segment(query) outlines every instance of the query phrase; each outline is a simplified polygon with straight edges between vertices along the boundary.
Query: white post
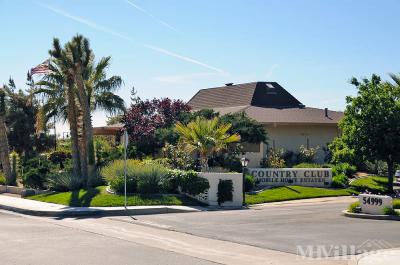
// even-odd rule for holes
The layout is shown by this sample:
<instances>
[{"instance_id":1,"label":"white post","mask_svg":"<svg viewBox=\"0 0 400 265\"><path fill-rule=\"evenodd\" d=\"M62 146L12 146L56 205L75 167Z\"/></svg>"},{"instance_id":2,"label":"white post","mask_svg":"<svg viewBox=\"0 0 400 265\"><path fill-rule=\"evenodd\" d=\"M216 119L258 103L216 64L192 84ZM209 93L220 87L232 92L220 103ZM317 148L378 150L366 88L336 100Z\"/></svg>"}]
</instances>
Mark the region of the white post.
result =
<instances>
[{"instance_id":1,"label":"white post","mask_svg":"<svg viewBox=\"0 0 400 265\"><path fill-rule=\"evenodd\" d=\"M127 175L126 177L127 171L127 155L128 139L128 135L126 130L124 130L123 140L124 142L124 204L126 209L127 207Z\"/></svg>"}]
</instances>

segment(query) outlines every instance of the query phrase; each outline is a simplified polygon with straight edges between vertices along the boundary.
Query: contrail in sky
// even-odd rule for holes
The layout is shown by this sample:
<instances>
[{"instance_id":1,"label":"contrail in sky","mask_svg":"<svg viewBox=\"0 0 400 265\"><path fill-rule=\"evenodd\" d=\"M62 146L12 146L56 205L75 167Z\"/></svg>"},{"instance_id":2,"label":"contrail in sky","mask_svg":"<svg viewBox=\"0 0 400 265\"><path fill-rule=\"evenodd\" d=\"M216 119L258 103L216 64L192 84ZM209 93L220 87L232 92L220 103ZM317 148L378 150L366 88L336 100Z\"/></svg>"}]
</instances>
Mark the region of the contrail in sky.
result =
<instances>
[{"instance_id":1,"label":"contrail in sky","mask_svg":"<svg viewBox=\"0 0 400 265\"><path fill-rule=\"evenodd\" d=\"M146 10L129 0L125 0L125 2L148 16L162 25L178 33L182 33L180 31L166 22L156 17L152 14Z\"/></svg>"},{"instance_id":2,"label":"contrail in sky","mask_svg":"<svg viewBox=\"0 0 400 265\"><path fill-rule=\"evenodd\" d=\"M138 43L134 39L128 36L124 35L109 28L98 24L87 19L73 15L61 9L56 8L42 3L37 3L41 6L53 12L75 21L97 30L98 30L133 43ZM198 65L220 73L227 73L223 70L215 67L189 57L175 53L166 49L149 44L140 44L144 47L160 53L166 55L176 58L182 61L190 62L190 63Z\"/></svg>"}]
</instances>

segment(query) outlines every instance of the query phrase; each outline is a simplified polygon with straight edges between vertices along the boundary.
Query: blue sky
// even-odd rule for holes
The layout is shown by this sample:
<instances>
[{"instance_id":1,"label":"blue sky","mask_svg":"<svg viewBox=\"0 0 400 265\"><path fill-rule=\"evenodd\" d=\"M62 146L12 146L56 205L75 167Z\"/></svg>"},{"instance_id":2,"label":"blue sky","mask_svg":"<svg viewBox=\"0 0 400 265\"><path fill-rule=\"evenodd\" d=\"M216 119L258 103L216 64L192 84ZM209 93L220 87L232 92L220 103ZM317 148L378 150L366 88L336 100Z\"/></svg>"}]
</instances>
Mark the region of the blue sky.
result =
<instances>
[{"instance_id":1,"label":"blue sky","mask_svg":"<svg viewBox=\"0 0 400 265\"><path fill-rule=\"evenodd\" d=\"M307 106L344 110L346 96L356 92L347 82L352 76L363 77L376 73L387 79L387 73L400 72L400 56L398 52L400 20L398 13L400 1L342 0L241 0L81 0L57 1L45 0L0 0L1 21L0 83L6 83L11 75L23 89L27 70L47 59L53 36L65 42L78 32L90 38L92 47L97 57L112 55L112 63L109 73L121 75L125 84L118 93L129 103L129 90L134 86L142 98L167 97L189 100L199 89L218 86L230 82L239 83L255 81L277 81ZM97 113L94 117L94 125L101 125L105 123L104 113Z\"/></svg>"}]
</instances>

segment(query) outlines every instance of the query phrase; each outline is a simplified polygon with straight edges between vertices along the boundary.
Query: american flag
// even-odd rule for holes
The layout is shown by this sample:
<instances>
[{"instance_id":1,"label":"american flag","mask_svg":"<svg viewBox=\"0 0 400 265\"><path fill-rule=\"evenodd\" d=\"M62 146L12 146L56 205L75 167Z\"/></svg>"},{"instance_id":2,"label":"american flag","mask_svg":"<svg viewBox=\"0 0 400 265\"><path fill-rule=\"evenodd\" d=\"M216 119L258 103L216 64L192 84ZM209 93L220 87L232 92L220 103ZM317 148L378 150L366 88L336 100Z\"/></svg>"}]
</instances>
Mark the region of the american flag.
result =
<instances>
[{"instance_id":1,"label":"american flag","mask_svg":"<svg viewBox=\"0 0 400 265\"><path fill-rule=\"evenodd\" d=\"M42 63L31 69L31 75L38 74L46 74L51 72L51 70L49 68L49 60L47 60Z\"/></svg>"}]
</instances>

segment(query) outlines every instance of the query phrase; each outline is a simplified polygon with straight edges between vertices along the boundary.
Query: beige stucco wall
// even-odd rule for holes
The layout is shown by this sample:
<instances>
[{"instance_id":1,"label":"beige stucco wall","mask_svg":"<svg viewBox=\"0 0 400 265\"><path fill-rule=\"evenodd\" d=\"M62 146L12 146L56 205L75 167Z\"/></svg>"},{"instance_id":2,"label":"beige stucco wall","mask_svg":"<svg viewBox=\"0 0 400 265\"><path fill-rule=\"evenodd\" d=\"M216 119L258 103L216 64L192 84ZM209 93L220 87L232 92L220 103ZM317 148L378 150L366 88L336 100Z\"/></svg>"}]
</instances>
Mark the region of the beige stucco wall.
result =
<instances>
[{"instance_id":1,"label":"beige stucco wall","mask_svg":"<svg viewBox=\"0 0 400 265\"><path fill-rule=\"evenodd\" d=\"M338 136L339 131L336 125L265 125L268 136L268 143L270 147L281 148L298 153L300 145L307 146L307 140L308 138L309 147L314 147L318 146L320 147L316 158L317 162L322 163L324 159L324 153L323 148L327 146L334 138ZM265 155L267 151L267 147L263 144L259 153L246 153L246 155L250 160L249 167L258 167L260 161Z\"/></svg>"}]
</instances>

